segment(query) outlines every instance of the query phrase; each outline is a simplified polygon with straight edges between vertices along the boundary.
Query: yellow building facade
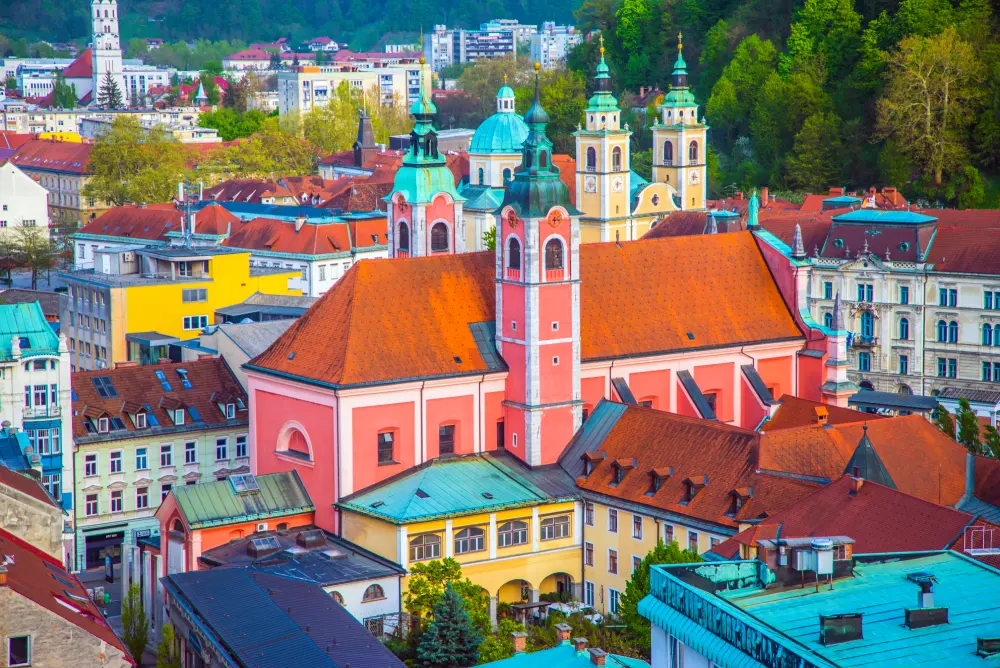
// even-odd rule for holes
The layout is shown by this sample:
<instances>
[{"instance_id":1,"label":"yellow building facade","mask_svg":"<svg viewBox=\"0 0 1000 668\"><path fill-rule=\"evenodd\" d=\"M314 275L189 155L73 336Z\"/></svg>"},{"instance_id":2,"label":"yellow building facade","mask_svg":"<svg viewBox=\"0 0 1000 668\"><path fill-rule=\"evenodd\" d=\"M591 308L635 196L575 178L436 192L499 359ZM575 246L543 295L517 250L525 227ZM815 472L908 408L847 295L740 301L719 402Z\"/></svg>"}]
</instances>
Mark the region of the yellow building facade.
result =
<instances>
[{"instance_id":1,"label":"yellow building facade","mask_svg":"<svg viewBox=\"0 0 1000 668\"><path fill-rule=\"evenodd\" d=\"M154 364L170 342L196 338L202 329L214 323L214 313L217 309L242 302L256 292L279 295L301 295L301 289L289 289L289 280L301 277L297 270L250 268L250 253L222 248L167 247L156 249L107 249L95 251L95 270L73 271L60 274L68 286L67 307L61 319L68 337L74 370L113 368L116 363L130 360Z\"/></svg>"}]
</instances>

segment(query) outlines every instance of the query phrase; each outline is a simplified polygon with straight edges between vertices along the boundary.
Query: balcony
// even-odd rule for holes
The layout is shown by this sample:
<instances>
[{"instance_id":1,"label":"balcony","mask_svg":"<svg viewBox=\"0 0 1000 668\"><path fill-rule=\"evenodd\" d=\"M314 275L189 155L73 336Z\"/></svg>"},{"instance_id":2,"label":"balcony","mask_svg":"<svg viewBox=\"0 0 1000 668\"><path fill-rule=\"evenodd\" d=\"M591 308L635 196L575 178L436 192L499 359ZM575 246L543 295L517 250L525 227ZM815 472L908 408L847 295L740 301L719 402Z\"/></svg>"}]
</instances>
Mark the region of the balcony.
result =
<instances>
[{"instance_id":1,"label":"balcony","mask_svg":"<svg viewBox=\"0 0 1000 668\"><path fill-rule=\"evenodd\" d=\"M565 273L564 269L558 268L560 269L549 269L544 271L545 281L548 282L554 282L563 281L565 278Z\"/></svg>"},{"instance_id":2,"label":"balcony","mask_svg":"<svg viewBox=\"0 0 1000 668\"><path fill-rule=\"evenodd\" d=\"M25 406L23 410L23 417L26 419L34 418L57 417L61 416L61 410L60 406L39 406L29 407Z\"/></svg>"},{"instance_id":3,"label":"balcony","mask_svg":"<svg viewBox=\"0 0 1000 668\"><path fill-rule=\"evenodd\" d=\"M857 348L866 349L875 348L878 344L878 337L872 336L856 335L853 340L852 347Z\"/></svg>"}]
</instances>

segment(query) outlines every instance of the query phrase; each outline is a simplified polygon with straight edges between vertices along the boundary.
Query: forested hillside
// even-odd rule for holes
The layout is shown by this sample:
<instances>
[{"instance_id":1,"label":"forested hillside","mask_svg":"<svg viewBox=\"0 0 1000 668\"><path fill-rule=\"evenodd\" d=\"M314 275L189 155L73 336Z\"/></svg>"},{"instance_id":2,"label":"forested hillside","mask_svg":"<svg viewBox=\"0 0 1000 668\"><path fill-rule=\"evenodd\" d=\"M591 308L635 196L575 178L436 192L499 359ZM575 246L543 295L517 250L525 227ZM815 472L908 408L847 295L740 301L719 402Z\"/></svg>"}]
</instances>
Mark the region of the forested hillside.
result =
<instances>
[{"instance_id":1,"label":"forested hillside","mask_svg":"<svg viewBox=\"0 0 1000 668\"><path fill-rule=\"evenodd\" d=\"M664 3L653 0L586 0L577 13L579 26L603 29L618 84L628 90L651 84L667 85L676 54L678 32L684 32L684 57L711 130L713 190L761 185L813 191L836 184L863 188L877 184L902 186L911 196L966 206L997 204L992 185L1000 156L1000 43L990 0L821 0L792 1L688 0ZM573 67L593 68L593 43L574 56Z\"/></svg>"}]
</instances>

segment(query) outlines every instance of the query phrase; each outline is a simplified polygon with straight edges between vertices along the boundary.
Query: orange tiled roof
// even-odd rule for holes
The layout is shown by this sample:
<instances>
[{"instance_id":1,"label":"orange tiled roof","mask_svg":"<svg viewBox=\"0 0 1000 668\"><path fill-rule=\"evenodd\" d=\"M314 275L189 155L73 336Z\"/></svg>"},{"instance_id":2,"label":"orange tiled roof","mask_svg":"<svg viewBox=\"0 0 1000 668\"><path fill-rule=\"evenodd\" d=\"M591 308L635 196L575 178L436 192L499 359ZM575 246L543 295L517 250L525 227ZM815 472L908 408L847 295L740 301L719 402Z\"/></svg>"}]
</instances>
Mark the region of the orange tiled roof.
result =
<instances>
[{"instance_id":1,"label":"orange tiled roof","mask_svg":"<svg viewBox=\"0 0 1000 668\"><path fill-rule=\"evenodd\" d=\"M495 321L494 254L486 252L403 260L365 260L357 264L253 364L260 367L327 384L341 385L386 382L411 378L482 372L488 369L473 340L469 324ZM580 246L581 283L581 359L594 360L795 339L802 336L784 303L750 232Z\"/></svg>"},{"instance_id":2,"label":"orange tiled roof","mask_svg":"<svg viewBox=\"0 0 1000 668\"><path fill-rule=\"evenodd\" d=\"M120 368L109 370L77 372L71 376L76 398L73 402L73 434L75 439L92 435L85 426L85 418L103 415L122 418L126 430L105 434L110 438L127 438L141 435L142 430L136 430L129 413L146 404L161 427L169 427L174 424L166 410L175 407L195 407L207 428L228 423L223 411L226 403L236 403L237 398L246 406L248 398L223 358L203 358L196 361ZM118 394L114 397L102 397L93 381L97 377L108 377ZM186 370L192 388L185 390L178 370ZM171 390L165 390L155 375L158 370L164 373ZM237 409L237 421L246 424L248 417L246 409Z\"/></svg>"},{"instance_id":3,"label":"orange tiled roof","mask_svg":"<svg viewBox=\"0 0 1000 668\"><path fill-rule=\"evenodd\" d=\"M352 239L357 246L365 247L373 245L371 234L379 235L379 245L386 245L387 221L383 218L361 224L355 220L351 226L346 222L319 224L306 223L300 230L296 230L295 222L266 218L256 218L245 224L222 244L229 247L306 255L322 255L345 252L353 250ZM363 233L361 239L356 235L359 230Z\"/></svg>"},{"instance_id":4,"label":"orange tiled roof","mask_svg":"<svg viewBox=\"0 0 1000 668\"><path fill-rule=\"evenodd\" d=\"M224 235L229 235L237 230L244 224L242 220L217 203L212 202L198 211L195 215L195 232L199 234Z\"/></svg>"},{"instance_id":5,"label":"orange tiled roof","mask_svg":"<svg viewBox=\"0 0 1000 668\"><path fill-rule=\"evenodd\" d=\"M0 131L0 150L5 149L11 149L16 150L24 144L32 139L33 135L26 133L19 133L8 131Z\"/></svg>"},{"instance_id":6,"label":"orange tiled roof","mask_svg":"<svg viewBox=\"0 0 1000 668\"><path fill-rule=\"evenodd\" d=\"M852 409L829 405L786 394L780 397L780 406L770 420L763 425L763 431L771 431L796 427L802 427L818 424L816 409L821 408L825 410L828 416L827 424L835 424L882 419L883 416L866 413Z\"/></svg>"},{"instance_id":7,"label":"orange tiled roof","mask_svg":"<svg viewBox=\"0 0 1000 668\"><path fill-rule=\"evenodd\" d=\"M834 480L842 475L863 434L863 427L867 424L867 435L896 486L900 491L940 505L954 505L963 496L965 481L965 448L950 439L920 415L906 416L824 426L811 426L767 431L761 436L760 469Z\"/></svg>"},{"instance_id":8,"label":"orange tiled roof","mask_svg":"<svg viewBox=\"0 0 1000 668\"><path fill-rule=\"evenodd\" d=\"M638 406L627 406L598 446L608 457L598 461L590 475L577 479L577 485L583 490L622 499L726 526L737 527L739 522L771 514L802 498L817 488L816 483L757 472L757 453L760 436L755 432L712 421L697 419ZM615 486L612 462L622 458L635 459L636 467L626 473L623 480ZM650 496L651 482L650 471L655 468L671 468L674 474L661 481L659 489ZM707 474L708 483L696 493L693 499L685 503L687 478L701 478ZM731 516L732 495L737 489L748 495L739 511ZM566 448L571 457L576 452L572 444Z\"/></svg>"},{"instance_id":9,"label":"orange tiled roof","mask_svg":"<svg viewBox=\"0 0 1000 668\"><path fill-rule=\"evenodd\" d=\"M181 232L183 213L173 204L149 204L144 206L128 205L111 208L86 225L78 230L77 234L85 234L165 241L169 232ZM238 229L243 223L240 219L218 205L209 205L204 207L195 214L195 232L200 233L221 235Z\"/></svg>"},{"instance_id":10,"label":"orange tiled roof","mask_svg":"<svg viewBox=\"0 0 1000 668\"><path fill-rule=\"evenodd\" d=\"M64 142L49 140L34 139L23 143L9 160L14 164L23 169L86 174L92 145L85 143Z\"/></svg>"}]
</instances>

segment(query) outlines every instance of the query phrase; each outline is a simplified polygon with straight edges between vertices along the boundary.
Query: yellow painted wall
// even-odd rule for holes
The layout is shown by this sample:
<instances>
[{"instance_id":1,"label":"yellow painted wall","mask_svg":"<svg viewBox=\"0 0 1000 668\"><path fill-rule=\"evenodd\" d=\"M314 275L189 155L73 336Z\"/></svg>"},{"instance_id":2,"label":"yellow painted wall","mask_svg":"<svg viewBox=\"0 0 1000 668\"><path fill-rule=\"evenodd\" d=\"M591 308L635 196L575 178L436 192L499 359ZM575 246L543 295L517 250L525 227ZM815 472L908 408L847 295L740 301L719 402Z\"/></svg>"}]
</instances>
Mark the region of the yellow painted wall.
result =
<instances>
[{"instance_id":1,"label":"yellow painted wall","mask_svg":"<svg viewBox=\"0 0 1000 668\"><path fill-rule=\"evenodd\" d=\"M127 313L124 288L110 288L109 314L108 321L110 328L110 353L109 366L113 369L115 363L128 360L128 348L125 336L126 332Z\"/></svg>"},{"instance_id":2,"label":"yellow painted wall","mask_svg":"<svg viewBox=\"0 0 1000 668\"><path fill-rule=\"evenodd\" d=\"M207 315L209 324L214 322L214 313L216 309L240 303L256 292L281 295L301 295L301 290L288 288L288 279L300 276L300 271L290 271L260 276L250 276L249 253L235 253L213 256L209 261L209 274L212 280L204 281L197 280L170 282L126 287L127 316L125 333L152 331L181 338L190 338L196 335L198 330L184 330L183 321L184 316ZM194 288L207 288L207 301L186 303L182 299L182 290Z\"/></svg>"},{"instance_id":3,"label":"yellow painted wall","mask_svg":"<svg viewBox=\"0 0 1000 668\"><path fill-rule=\"evenodd\" d=\"M71 132L64 131L60 132L44 132L39 134L39 139L48 140L53 140L71 143L83 143L83 139L81 135L76 132Z\"/></svg>"},{"instance_id":4,"label":"yellow painted wall","mask_svg":"<svg viewBox=\"0 0 1000 668\"><path fill-rule=\"evenodd\" d=\"M348 540L360 545L373 552L398 563L398 535L396 526L383 521L349 512L343 512L341 516L341 535Z\"/></svg>"}]
</instances>

